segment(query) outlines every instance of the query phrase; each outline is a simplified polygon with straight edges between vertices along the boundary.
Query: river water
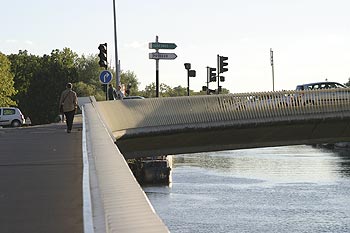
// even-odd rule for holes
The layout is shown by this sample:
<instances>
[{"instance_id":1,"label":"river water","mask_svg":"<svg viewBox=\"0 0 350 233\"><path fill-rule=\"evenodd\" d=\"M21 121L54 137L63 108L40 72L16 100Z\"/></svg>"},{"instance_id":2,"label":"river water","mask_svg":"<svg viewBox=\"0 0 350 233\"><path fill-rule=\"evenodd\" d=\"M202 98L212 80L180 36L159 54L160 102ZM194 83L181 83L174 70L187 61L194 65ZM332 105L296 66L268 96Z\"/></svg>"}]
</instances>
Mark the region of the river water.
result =
<instances>
[{"instance_id":1,"label":"river water","mask_svg":"<svg viewBox=\"0 0 350 233\"><path fill-rule=\"evenodd\" d=\"M350 232L350 151L332 150L322 149L304 145L296 146L264 148L206 153L179 155L174 156L172 175L173 183L169 186L151 186L143 187L155 210L172 233L217 232L247 232L251 233L286 232L330 232L335 233Z\"/></svg>"}]
</instances>

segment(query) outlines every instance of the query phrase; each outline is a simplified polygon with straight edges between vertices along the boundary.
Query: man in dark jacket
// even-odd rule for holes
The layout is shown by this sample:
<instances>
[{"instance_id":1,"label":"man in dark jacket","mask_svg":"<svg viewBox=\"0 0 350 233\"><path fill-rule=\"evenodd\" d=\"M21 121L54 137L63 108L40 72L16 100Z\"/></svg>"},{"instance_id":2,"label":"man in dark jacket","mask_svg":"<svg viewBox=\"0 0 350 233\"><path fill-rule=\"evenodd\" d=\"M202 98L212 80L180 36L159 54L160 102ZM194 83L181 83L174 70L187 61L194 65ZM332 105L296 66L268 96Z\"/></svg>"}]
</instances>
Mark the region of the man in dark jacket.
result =
<instances>
[{"instance_id":1,"label":"man in dark jacket","mask_svg":"<svg viewBox=\"0 0 350 233\"><path fill-rule=\"evenodd\" d=\"M115 100L116 96L116 91L112 84L110 82L108 90L108 100Z\"/></svg>"},{"instance_id":2,"label":"man in dark jacket","mask_svg":"<svg viewBox=\"0 0 350 233\"><path fill-rule=\"evenodd\" d=\"M60 99L59 105L63 112L66 118L67 132L68 133L70 133L71 132L75 113L78 105L77 100L77 94L72 89L72 85L71 83L67 83L66 88L62 93Z\"/></svg>"}]
</instances>

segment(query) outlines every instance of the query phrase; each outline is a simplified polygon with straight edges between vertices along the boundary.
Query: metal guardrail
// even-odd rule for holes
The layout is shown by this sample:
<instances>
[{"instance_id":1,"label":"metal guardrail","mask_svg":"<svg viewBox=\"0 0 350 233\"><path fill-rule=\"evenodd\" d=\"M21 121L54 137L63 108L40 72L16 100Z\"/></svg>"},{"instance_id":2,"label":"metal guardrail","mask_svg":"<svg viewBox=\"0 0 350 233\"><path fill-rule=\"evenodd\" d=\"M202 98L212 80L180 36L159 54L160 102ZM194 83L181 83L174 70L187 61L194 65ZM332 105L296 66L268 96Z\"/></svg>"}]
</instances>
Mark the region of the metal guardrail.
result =
<instances>
[{"instance_id":1,"label":"metal guardrail","mask_svg":"<svg viewBox=\"0 0 350 233\"><path fill-rule=\"evenodd\" d=\"M146 130L151 127L154 130L165 130L175 128L179 125L188 125L189 128L194 127L204 127L229 124L232 125L248 123L263 123L296 120L311 119L317 119L331 117L350 117L350 88L334 89L299 91L290 91L247 93L223 95L159 98L117 101L113 101L97 102L98 109L109 127L116 137L123 135L126 130Z\"/></svg>"}]
</instances>

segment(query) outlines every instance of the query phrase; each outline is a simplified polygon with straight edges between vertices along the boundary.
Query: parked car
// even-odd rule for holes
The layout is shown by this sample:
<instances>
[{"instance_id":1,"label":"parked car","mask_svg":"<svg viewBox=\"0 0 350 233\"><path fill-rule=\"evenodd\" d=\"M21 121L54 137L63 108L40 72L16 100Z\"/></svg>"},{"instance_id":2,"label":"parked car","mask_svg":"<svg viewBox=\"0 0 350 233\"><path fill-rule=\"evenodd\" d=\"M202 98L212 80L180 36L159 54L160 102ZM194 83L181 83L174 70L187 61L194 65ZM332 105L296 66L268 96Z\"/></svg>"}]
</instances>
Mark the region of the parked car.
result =
<instances>
[{"instance_id":1,"label":"parked car","mask_svg":"<svg viewBox=\"0 0 350 233\"><path fill-rule=\"evenodd\" d=\"M297 85L296 90L301 92L295 95L296 99L304 105L309 104L315 105L316 104L322 103L326 104L338 101L347 101L349 98L349 92L346 86L336 82L330 82L324 81L326 82L319 82Z\"/></svg>"},{"instance_id":2,"label":"parked car","mask_svg":"<svg viewBox=\"0 0 350 233\"><path fill-rule=\"evenodd\" d=\"M19 127L25 124L25 120L24 116L21 111L17 108L11 107L0 107L0 126L4 126Z\"/></svg>"},{"instance_id":3,"label":"parked car","mask_svg":"<svg viewBox=\"0 0 350 233\"><path fill-rule=\"evenodd\" d=\"M124 99L122 100L131 99L144 99L144 97L140 96L126 96L122 98Z\"/></svg>"},{"instance_id":4,"label":"parked car","mask_svg":"<svg viewBox=\"0 0 350 233\"><path fill-rule=\"evenodd\" d=\"M347 87L339 83L335 82L331 82L325 81L327 82L318 82L305 84L299 85L297 85L296 90L298 91L307 90L311 90L328 89L341 88L345 88Z\"/></svg>"}]
</instances>

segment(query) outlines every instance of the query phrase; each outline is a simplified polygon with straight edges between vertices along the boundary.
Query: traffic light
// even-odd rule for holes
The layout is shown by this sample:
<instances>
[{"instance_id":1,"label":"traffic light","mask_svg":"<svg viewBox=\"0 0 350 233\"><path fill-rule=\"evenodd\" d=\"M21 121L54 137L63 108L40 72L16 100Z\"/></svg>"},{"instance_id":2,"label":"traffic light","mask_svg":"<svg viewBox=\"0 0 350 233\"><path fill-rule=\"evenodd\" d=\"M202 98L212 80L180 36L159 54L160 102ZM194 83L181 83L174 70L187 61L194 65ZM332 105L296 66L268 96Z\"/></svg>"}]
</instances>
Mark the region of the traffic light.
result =
<instances>
[{"instance_id":1,"label":"traffic light","mask_svg":"<svg viewBox=\"0 0 350 233\"><path fill-rule=\"evenodd\" d=\"M219 60L219 73L222 73L228 71L228 68L225 67L229 64L228 63L224 61L228 60L228 57L220 56L218 56Z\"/></svg>"},{"instance_id":2,"label":"traffic light","mask_svg":"<svg viewBox=\"0 0 350 233\"><path fill-rule=\"evenodd\" d=\"M196 71L194 70L189 70L188 73L189 77L196 77Z\"/></svg>"},{"instance_id":3,"label":"traffic light","mask_svg":"<svg viewBox=\"0 0 350 233\"><path fill-rule=\"evenodd\" d=\"M209 68L209 81L211 82L215 82L216 80L216 72L215 74L216 68Z\"/></svg>"},{"instance_id":4,"label":"traffic light","mask_svg":"<svg viewBox=\"0 0 350 233\"><path fill-rule=\"evenodd\" d=\"M98 48L100 50L99 55L98 55L100 59L99 62L99 66L101 67L105 67L103 68L107 69L107 43L103 43L105 44L100 44Z\"/></svg>"}]
</instances>

